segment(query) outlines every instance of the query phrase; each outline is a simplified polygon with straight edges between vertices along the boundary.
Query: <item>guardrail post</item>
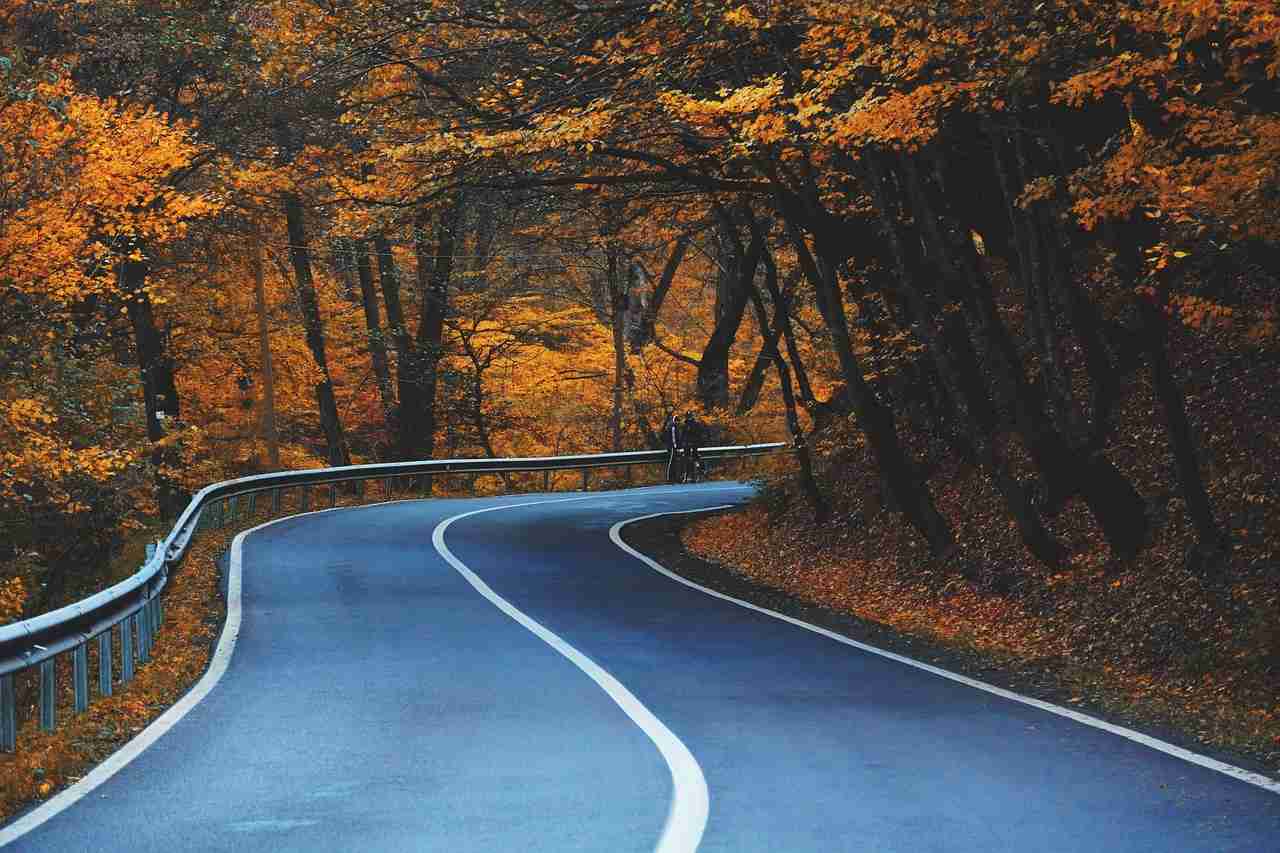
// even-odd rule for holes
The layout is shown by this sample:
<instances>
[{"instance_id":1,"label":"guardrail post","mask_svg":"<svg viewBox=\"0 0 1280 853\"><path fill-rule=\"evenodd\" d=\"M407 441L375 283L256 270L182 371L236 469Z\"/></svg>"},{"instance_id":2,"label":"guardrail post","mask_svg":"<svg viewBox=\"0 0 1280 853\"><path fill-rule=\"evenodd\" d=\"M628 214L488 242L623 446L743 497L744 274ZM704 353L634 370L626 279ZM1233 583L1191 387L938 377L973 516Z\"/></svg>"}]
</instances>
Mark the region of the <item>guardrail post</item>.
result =
<instances>
[{"instance_id":1,"label":"guardrail post","mask_svg":"<svg viewBox=\"0 0 1280 853\"><path fill-rule=\"evenodd\" d=\"M148 603L144 603L142 607L137 612L136 616L138 628L138 658L140 663L145 663L149 661L151 656L151 630L149 608Z\"/></svg>"},{"instance_id":2,"label":"guardrail post","mask_svg":"<svg viewBox=\"0 0 1280 853\"><path fill-rule=\"evenodd\" d=\"M112 676L113 672L111 630L110 627L98 636L98 655L99 695L105 697L112 695Z\"/></svg>"},{"instance_id":3,"label":"guardrail post","mask_svg":"<svg viewBox=\"0 0 1280 853\"><path fill-rule=\"evenodd\" d=\"M13 674L0 675L0 750L11 753L16 751L16 701L13 682Z\"/></svg>"},{"instance_id":4,"label":"guardrail post","mask_svg":"<svg viewBox=\"0 0 1280 853\"><path fill-rule=\"evenodd\" d=\"M238 518L239 509L238 496L234 495L228 499L228 512L229 520L233 525Z\"/></svg>"},{"instance_id":5,"label":"guardrail post","mask_svg":"<svg viewBox=\"0 0 1280 853\"><path fill-rule=\"evenodd\" d=\"M331 508L336 506L337 498L337 483L329 483L329 500Z\"/></svg>"},{"instance_id":6,"label":"guardrail post","mask_svg":"<svg viewBox=\"0 0 1280 853\"><path fill-rule=\"evenodd\" d=\"M542 486L544 492L550 491L550 477L551 473L550 469L548 469L543 471L543 488Z\"/></svg>"},{"instance_id":7,"label":"guardrail post","mask_svg":"<svg viewBox=\"0 0 1280 853\"><path fill-rule=\"evenodd\" d=\"M72 654L73 666L74 706L76 713L82 713L87 710L89 701L88 663L87 652L87 640L75 646Z\"/></svg>"},{"instance_id":8,"label":"guardrail post","mask_svg":"<svg viewBox=\"0 0 1280 853\"><path fill-rule=\"evenodd\" d=\"M392 478L388 477L383 479L384 500L390 500L392 496L393 480Z\"/></svg>"},{"instance_id":9,"label":"guardrail post","mask_svg":"<svg viewBox=\"0 0 1280 853\"><path fill-rule=\"evenodd\" d=\"M248 515L253 518L256 514L256 506L258 494L257 492L251 492L248 497Z\"/></svg>"},{"instance_id":10,"label":"guardrail post","mask_svg":"<svg viewBox=\"0 0 1280 853\"><path fill-rule=\"evenodd\" d=\"M310 498L310 488L307 484L300 487L300 511L305 512L309 510Z\"/></svg>"},{"instance_id":11,"label":"guardrail post","mask_svg":"<svg viewBox=\"0 0 1280 853\"><path fill-rule=\"evenodd\" d=\"M272 489L271 502L271 509L273 514L279 513L281 508L281 489L277 487Z\"/></svg>"},{"instance_id":12,"label":"guardrail post","mask_svg":"<svg viewBox=\"0 0 1280 853\"><path fill-rule=\"evenodd\" d=\"M624 480L628 485L632 483L632 466L630 465L623 466Z\"/></svg>"},{"instance_id":13,"label":"guardrail post","mask_svg":"<svg viewBox=\"0 0 1280 853\"><path fill-rule=\"evenodd\" d=\"M56 693L55 658L50 658L40 663L39 673L40 677L39 684L40 727L43 731L52 732L56 724Z\"/></svg>"},{"instance_id":14,"label":"guardrail post","mask_svg":"<svg viewBox=\"0 0 1280 853\"><path fill-rule=\"evenodd\" d=\"M133 614L120 621L121 636L122 682L130 682L134 677L135 672L134 657L134 642L133 629L136 618Z\"/></svg>"},{"instance_id":15,"label":"guardrail post","mask_svg":"<svg viewBox=\"0 0 1280 853\"><path fill-rule=\"evenodd\" d=\"M589 491L589 484L590 468L582 468L582 491Z\"/></svg>"},{"instance_id":16,"label":"guardrail post","mask_svg":"<svg viewBox=\"0 0 1280 853\"><path fill-rule=\"evenodd\" d=\"M366 479L359 479L355 481L355 491L357 499L361 502L363 502L366 491Z\"/></svg>"}]
</instances>

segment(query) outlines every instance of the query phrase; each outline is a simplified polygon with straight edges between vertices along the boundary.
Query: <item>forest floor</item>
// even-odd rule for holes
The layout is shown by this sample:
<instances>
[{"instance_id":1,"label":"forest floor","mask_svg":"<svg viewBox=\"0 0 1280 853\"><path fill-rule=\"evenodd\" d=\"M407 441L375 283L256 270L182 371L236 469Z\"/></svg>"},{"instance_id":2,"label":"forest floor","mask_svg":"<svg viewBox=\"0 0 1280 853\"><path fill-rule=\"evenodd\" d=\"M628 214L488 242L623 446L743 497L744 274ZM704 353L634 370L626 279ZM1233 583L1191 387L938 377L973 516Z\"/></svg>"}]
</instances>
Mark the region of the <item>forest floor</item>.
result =
<instances>
[{"instance_id":1,"label":"forest floor","mask_svg":"<svg viewBox=\"0 0 1280 853\"><path fill-rule=\"evenodd\" d=\"M834 508L831 520L819 526L790 474L765 477L759 501L742 511L687 523L672 558L708 577L746 582L758 594L851 620L895 648L1000 685L1120 722L1274 776L1280 776L1280 492L1280 413L1275 406L1278 370L1274 354L1232 359L1201 350L1201 356L1180 358L1189 416L1201 440L1206 486L1230 541L1227 552L1208 562L1196 558L1193 532L1181 498L1160 484L1176 483L1156 404L1140 376L1121 411L1108 455L1147 499L1153 533L1148 547L1132 561L1113 560L1089 512L1074 500L1048 526L1070 552L1066 564L1049 570L1028 555L984 472L938 462L929 479L935 501L954 528L960 551L948 560L935 559L899 516L880 508L873 463L857 439L820 446L819 479ZM928 465L929 447L911 447L921 465Z\"/></svg>"}]
</instances>

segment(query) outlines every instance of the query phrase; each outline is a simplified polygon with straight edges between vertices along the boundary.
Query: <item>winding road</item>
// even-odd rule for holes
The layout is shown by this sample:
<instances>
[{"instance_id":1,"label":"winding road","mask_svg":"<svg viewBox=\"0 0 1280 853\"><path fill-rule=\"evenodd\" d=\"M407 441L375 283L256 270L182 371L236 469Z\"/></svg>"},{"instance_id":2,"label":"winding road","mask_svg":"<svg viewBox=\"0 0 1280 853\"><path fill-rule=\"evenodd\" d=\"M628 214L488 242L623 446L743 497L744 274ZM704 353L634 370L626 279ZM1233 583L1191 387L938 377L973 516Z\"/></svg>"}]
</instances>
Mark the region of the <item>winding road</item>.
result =
<instances>
[{"instance_id":1,"label":"winding road","mask_svg":"<svg viewBox=\"0 0 1280 853\"><path fill-rule=\"evenodd\" d=\"M746 500L746 485L708 484L580 495L516 496L470 501L406 501L292 517L241 536L233 550L228 627L213 667L163 732L145 736L96 777L0 832L13 850L36 851L693 851L1231 851L1280 852L1280 788L1269 790L1109 731L857 647L676 581L619 543L622 523L644 515L697 510Z\"/></svg>"}]
</instances>

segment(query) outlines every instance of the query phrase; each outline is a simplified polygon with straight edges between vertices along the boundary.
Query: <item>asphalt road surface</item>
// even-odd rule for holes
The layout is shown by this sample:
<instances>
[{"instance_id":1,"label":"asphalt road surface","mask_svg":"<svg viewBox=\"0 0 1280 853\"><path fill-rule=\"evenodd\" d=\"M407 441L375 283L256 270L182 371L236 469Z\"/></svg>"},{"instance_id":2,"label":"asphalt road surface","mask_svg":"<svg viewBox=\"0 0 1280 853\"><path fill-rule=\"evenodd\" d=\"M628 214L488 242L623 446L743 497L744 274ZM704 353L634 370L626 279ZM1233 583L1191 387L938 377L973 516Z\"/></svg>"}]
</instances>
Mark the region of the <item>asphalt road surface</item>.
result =
<instances>
[{"instance_id":1,"label":"asphalt road surface","mask_svg":"<svg viewBox=\"0 0 1280 853\"><path fill-rule=\"evenodd\" d=\"M679 584L618 547L609 534L614 524L637 516L738 502L749 495L744 485L707 484L582 495L516 496L474 501L414 501L321 513L272 524L243 539L242 623L225 675L187 715L109 780L13 843L10 849L36 851L739 851L1231 851L1280 852L1280 795L1104 731L880 657Z\"/></svg>"}]
</instances>

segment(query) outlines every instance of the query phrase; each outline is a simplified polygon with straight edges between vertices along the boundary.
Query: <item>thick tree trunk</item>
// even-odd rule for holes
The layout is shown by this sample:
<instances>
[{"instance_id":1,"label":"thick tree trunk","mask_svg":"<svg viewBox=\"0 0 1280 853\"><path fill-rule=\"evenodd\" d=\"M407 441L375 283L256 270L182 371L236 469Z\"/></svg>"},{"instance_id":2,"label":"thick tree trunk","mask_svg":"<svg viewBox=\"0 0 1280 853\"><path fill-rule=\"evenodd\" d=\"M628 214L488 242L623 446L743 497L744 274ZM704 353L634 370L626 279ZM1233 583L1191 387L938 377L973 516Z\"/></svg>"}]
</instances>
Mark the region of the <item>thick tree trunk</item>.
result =
<instances>
[{"instance_id":1,"label":"thick tree trunk","mask_svg":"<svg viewBox=\"0 0 1280 853\"><path fill-rule=\"evenodd\" d=\"M189 496L166 472L180 463L178 449L160 444L165 435L164 419L178 419L180 412L180 401L176 386L174 364L166 349L165 341L156 324L152 305L145 289L149 267L145 261L122 261L119 273L122 292L126 294L128 314L131 324L142 385L148 439L152 445L151 460L159 510L162 519L172 518L184 508Z\"/></svg>"},{"instance_id":2,"label":"thick tree trunk","mask_svg":"<svg viewBox=\"0 0 1280 853\"><path fill-rule=\"evenodd\" d=\"M373 279L372 267L366 241L360 240L356 247L356 265L372 367L379 392L386 428L390 429L395 405L385 341L381 326L379 306Z\"/></svg>"},{"instance_id":3,"label":"thick tree trunk","mask_svg":"<svg viewBox=\"0 0 1280 853\"><path fill-rule=\"evenodd\" d=\"M726 246L725 253L733 259L721 273L723 284L717 288L718 302L717 322L699 361L696 382L696 396L705 410L727 408L730 398L729 363L731 351L743 318L763 249L762 239L757 235L753 235L749 248L743 250L735 234L730 238L732 223L727 220L722 228L722 246Z\"/></svg>"},{"instance_id":4,"label":"thick tree trunk","mask_svg":"<svg viewBox=\"0 0 1280 853\"><path fill-rule=\"evenodd\" d=\"M290 244L290 257L294 272L296 288L305 331L306 342L322 378L314 387L322 427L326 440L326 458L330 466L350 465L350 457L338 411L326 356L325 334L313 277L308 240L301 201L296 195L289 193L283 196Z\"/></svg>"},{"instance_id":5,"label":"thick tree trunk","mask_svg":"<svg viewBox=\"0 0 1280 853\"><path fill-rule=\"evenodd\" d=\"M438 369L443 353L443 329L448 307L448 288L453 267L456 229L462 211L460 199L455 199L441 212L433 248L422 226L416 231L415 248L418 255L418 288L422 296L422 315L407 362L401 366L401 396L399 418L401 456L406 459L429 459L434 451L436 420L435 401L438 383ZM409 398L404 397L405 389L409 391Z\"/></svg>"}]
</instances>

